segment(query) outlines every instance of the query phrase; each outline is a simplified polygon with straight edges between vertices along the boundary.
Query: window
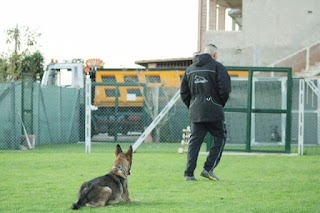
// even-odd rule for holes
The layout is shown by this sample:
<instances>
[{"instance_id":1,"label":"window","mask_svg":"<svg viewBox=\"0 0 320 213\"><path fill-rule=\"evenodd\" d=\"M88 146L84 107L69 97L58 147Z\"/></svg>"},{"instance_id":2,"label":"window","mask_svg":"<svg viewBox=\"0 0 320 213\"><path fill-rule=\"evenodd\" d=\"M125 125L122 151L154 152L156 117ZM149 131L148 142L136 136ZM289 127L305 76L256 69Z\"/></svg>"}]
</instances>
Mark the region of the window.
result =
<instances>
[{"instance_id":1,"label":"window","mask_svg":"<svg viewBox=\"0 0 320 213\"><path fill-rule=\"evenodd\" d=\"M115 76L105 76L103 77L102 78L102 82L112 84L114 84L112 85L116 84L116 80Z\"/></svg>"},{"instance_id":2,"label":"window","mask_svg":"<svg viewBox=\"0 0 320 213\"><path fill-rule=\"evenodd\" d=\"M60 76L58 85L63 86L72 86L73 81L72 80L72 69L68 68L69 69L60 69Z\"/></svg>"},{"instance_id":3,"label":"window","mask_svg":"<svg viewBox=\"0 0 320 213\"><path fill-rule=\"evenodd\" d=\"M160 76L146 76L146 79L148 83L161 83Z\"/></svg>"},{"instance_id":4,"label":"window","mask_svg":"<svg viewBox=\"0 0 320 213\"><path fill-rule=\"evenodd\" d=\"M107 97L116 97L116 90L112 89L105 89L105 93Z\"/></svg>"},{"instance_id":5,"label":"window","mask_svg":"<svg viewBox=\"0 0 320 213\"><path fill-rule=\"evenodd\" d=\"M136 76L124 76L124 81L129 83L130 82L138 83L138 77Z\"/></svg>"},{"instance_id":6,"label":"window","mask_svg":"<svg viewBox=\"0 0 320 213\"><path fill-rule=\"evenodd\" d=\"M128 89L127 92L129 94L135 94L137 96L143 97L142 96L140 89L136 88L138 89Z\"/></svg>"}]
</instances>

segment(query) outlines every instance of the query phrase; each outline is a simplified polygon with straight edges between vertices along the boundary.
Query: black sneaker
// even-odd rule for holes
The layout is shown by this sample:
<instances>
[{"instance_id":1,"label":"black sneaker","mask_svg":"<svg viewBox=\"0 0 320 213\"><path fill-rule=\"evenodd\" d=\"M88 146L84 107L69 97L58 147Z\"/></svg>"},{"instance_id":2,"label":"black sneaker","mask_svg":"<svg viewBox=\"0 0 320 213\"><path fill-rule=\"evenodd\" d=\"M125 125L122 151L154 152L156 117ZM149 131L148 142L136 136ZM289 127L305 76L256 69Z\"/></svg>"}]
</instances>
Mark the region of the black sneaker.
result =
<instances>
[{"instance_id":1,"label":"black sneaker","mask_svg":"<svg viewBox=\"0 0 320 213\"><path fill-rule=\"evenodd\" d=\"M193 176L185 176L185 180L188 181L197 181L197 179Z\"/></svg>"},{"instance_id":2,"label":"black sneaker","mask_svg":"<svg viewBox=\"0 0 320 213\"><path fill-rule=\"evenodd\" d=\"M203 177L208 178L210 180L218 181L220 179L212 172L214 171L211 171L209 172L204 169L201 173L200 175Z\"/></svg>"}]
</instances>

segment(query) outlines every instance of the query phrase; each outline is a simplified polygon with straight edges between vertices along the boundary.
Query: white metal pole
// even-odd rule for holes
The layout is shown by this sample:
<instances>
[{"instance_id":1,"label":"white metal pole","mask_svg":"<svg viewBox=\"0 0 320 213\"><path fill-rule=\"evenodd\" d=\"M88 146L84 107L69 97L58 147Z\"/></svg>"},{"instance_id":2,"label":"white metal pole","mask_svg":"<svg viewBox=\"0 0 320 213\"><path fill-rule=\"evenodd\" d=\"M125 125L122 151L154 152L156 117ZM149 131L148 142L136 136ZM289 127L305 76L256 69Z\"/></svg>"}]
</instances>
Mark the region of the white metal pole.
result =
<instances>
[{"instance_id":1,"label":"white metal pole","mask_svg":"<svg viewBox=\"0 0 320 213\"><path fill-rule=\"evenodd\" d=\"M210 15L210 0L206 0L206 31L207 31L211 30L209 28L210 17L209 19Z\"/></svg>"},{"instance_id":2,"label":"white metal pole","mask_svg":"<svg viewBox=\"0 0 320 213\"><path fill-rule=\"evenodd\" d=\"M310 65L310 47L306 49L306 70L309 71Z\"/></svg>"},{"instance_id":3,"label":"white metal pole","mask_svg":"<svg viewBox=\"0 0 320 213\"><path fill-rule=\"evenodd\" d=\"M303 151L304 145L304 104L305 96L304 98L305 92L305 83L304 79L300 79L299 86L299 113L298 130L298 153L299 155L303 155L304 149Z\"/></svg>"},{"instance_id":4,"label":"white metal pole","mask_svg":"<svg viewBox=\"0 0 320 213\"><path fill-rule=\"evenodd\" d=\"M153 110L153 114L152 115L154 119L158 114L159 112L159 88L160 87L156 86L152 88L152 100L154 108Z\"/></svg>"},{"instance_id":5,"label":"white metal pole","mask_svg":"<svg viewBox=\"0 0 320 213\"><path fill-rule=\"evenodd\" d=\"M91 150L91 82L90 75L88 74L86 75L85 86L85 152L88 154L90 154Z\"/></svg>"}]
</instances>

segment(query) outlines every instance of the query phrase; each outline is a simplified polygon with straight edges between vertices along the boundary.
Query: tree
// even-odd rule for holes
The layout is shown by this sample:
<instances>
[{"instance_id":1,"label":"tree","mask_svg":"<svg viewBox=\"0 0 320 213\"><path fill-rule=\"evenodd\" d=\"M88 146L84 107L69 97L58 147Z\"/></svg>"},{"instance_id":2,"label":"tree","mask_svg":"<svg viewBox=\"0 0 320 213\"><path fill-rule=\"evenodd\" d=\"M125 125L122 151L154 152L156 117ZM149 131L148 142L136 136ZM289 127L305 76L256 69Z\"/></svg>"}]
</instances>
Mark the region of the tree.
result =
<instances>
[{"instance_id":1,"label":"tree","mask_svg":"<svg viewBox=\"0 0 320 213\"><path fill-rule=\"evenodd\" d=\"M28 73L32 75L33 79L36 79L42 76L43 72L44 65L44 59L42 55L39 51L37 46L38 42L37 42L41 35L35 30L31 30L27 27L18 27L18 24L15 28L7 30L6 35L7 33L7 38L6 45L13 45L13 49L11 49L12 53L8 58L8 66L2 66L0 60L0 68L2 71L3 75L1 75L0 79L3 77L7 78L7 80L17 80L21 78L23 72ZM6 67L6 69L2 68Z\"/></svg>"},{"instance_id":2,"label":"tree","mask_svg":"<svg viewBox=\"0 0 320 213\"><path fill-rule=\"evenodd\" d=\"M3 57L1 57L0 60L0 81L5 81L7 78L8 64L7 60Z\"/></svg>"},{"instance_id":3,"label":"tree","mask_svg":"<svg viewBox=\"0 0 320 213\"><path fill-rule=\"evenodd\" d=\"M38 51L30 55L28 55L23 58L21 66L22 68L22 72L26 73L30 73L32 76L32 78L36 80L41 78L43 74L44 70L43 62L44 60L42 54Z\"/></svg>"}]
</instances>

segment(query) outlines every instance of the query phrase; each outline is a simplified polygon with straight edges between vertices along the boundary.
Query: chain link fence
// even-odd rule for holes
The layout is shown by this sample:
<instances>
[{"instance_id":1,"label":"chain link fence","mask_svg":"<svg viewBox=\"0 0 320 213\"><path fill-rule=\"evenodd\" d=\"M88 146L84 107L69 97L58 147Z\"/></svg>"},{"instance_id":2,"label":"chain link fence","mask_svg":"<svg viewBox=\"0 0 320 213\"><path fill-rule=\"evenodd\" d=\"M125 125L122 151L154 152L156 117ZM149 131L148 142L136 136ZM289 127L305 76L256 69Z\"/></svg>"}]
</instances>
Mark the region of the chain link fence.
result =
<instances>
[{"instance_id":1,"label":"chain link fence","mask_svg":"<svg viewBox=\"0 0 320 213\"><path fill-rule=\"evenodd\" d=\"M304 152L308 154L315 154L320 146L320 78L306 79L301 82L301 79L296 78L298 79L294 79L293 90L293 96L292 100L293 104L292 111L292 144L297 145L299 140L299 135L303 142L302 152L304 147L308 149ZM299 112L300 114L300 119L302 115L304 120L299 120ZM300 102L300 107L298 106Z\"/></svg>"},{"instance_id":2,"label":"chain link fence","mask_svg":"<svg viewBox=\"0 0 320 213\"><path fill-rule=\"evenodd\" d=\"M84 151L85 131L85 90L81 88L73 88L59 87L51 85L43 86L39 83L30 81L0 82L0 106L2 110L0 128L0 150L36 149L56 149L74 151ZM134 75L130 76L128 72L125 79L120 84L117 76L108 78L109 73L101 76L100 80L95 79L92 85L92 105L97 107L92 109L91 139L94 152L103 150L108 145L116 143L127 143L132 144L139 138L142 133L167 105L179 88L180 83L176 82L183 75L183 71L173 72L176 77L166 77L166 79L176 79L174 82L162 82L161 77L150 72L146 84L139 83ZM140 147L155 151L171 151L176 152L181 145L183 138L183 129L190 125L187 109L179 99L144 141ZM279 145L283 142L283 116L279 114L260 113L253 117L252 137L253 145L261 148ZM304 145L317 147L320 143L319 134L320 112L319 97L306 85L305 93L304 122ZM281 108L283 104L282 81L271 79L256 81L254 90L256 107ZM226 110L226 119L228 135L226 150L245 150L246 138L247 114L242 112L233 112ZM232 93L226 108L247 107L248 79L232 78ZM291 144L295 153L298 141L299 117L299 79L293 79L292 96L292 133ZM315 84L319 90L319 81L315 80ZM204 142L208 142L212 139L208 136Z\"/></svg>"}]
</instances>

